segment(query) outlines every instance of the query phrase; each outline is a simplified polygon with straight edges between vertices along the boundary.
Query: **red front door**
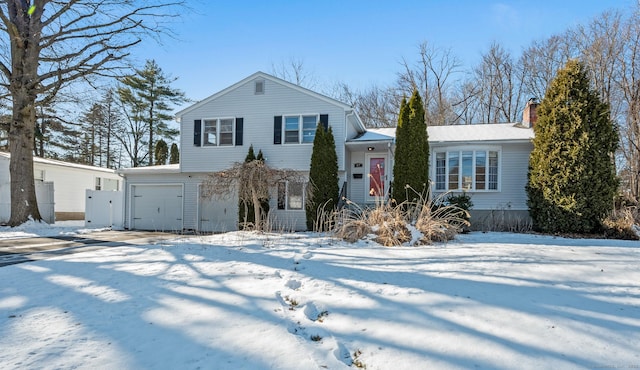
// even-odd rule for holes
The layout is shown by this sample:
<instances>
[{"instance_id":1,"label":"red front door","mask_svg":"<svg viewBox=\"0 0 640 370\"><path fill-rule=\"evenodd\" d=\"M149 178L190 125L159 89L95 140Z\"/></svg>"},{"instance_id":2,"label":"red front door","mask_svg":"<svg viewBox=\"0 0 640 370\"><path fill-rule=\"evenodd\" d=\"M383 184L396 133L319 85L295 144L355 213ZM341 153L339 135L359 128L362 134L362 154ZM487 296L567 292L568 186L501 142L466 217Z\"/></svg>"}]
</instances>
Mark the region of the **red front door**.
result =
<instances>
[{"instance_id":1,"label":"red front door","mask_svg":"<svg viewBox=\"0 0 640 370\"><path fill-rule=\"evenodd\" d=\"M385 158L381 157L369 157L369 186L368 193L370 197L377 197L385 195Z\"/></svg>"}]
</instances>

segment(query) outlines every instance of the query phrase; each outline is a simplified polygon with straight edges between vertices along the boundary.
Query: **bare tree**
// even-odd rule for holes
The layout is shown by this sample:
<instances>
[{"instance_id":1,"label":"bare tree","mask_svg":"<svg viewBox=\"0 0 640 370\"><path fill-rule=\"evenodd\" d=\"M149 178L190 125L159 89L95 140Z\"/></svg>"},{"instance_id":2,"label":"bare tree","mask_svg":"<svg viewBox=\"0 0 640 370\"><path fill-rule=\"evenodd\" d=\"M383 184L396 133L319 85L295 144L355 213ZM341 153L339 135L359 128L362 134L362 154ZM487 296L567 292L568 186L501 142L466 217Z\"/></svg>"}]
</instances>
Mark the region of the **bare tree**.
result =
<instances>
[{"instance_id":1,"label":"bare tree","mask_svg":"<svg viewBox=\"0 0 640 370\"><path fill-rule=\"evenodd\" d=\"M272 63L271 72L274 76L302 87L312 89L316 87L317 81L312 72L308 71L305 66L303 59L290 58L287 62L282 61L278 64Z\"/></svg>"},{"instance_id":2,"label":"bare tree","mask_svg":"<svg viewBox=\"0 0 640 370\"><path fill-rule=\"evenodd\" d=\"M553 79L559 69L563 67L570 58L574 56L572 53L572 48L565 35L555 35L545 40L539 41L535 41L527 48L523 52L520 59L520 63L523 67L526 73L522 82L525 96L529 98L534 97L539 99L543 98L550 83Z\"/></svg>"},{"instance_id":3,"label":"bare tree","mask_svg":"<svg viewBox=\"0 0 640 370\"><path fill-rule=\"evenodd\" d=\"M381 87L377 85L373 85L361 91L352 90L346 83L337 83L332 90L327 95L331 96L338 100L348 104L355 108L366 127L394 127L397 123L398 106L396 103L396 95L394 89Z\"/></svg>"},{"instance_id":4,"label":"bare tree","mask_svg":"<svg viewBox=\"0 0 640 370\"><path fill-rule=\"evenodd\" d=\"M425 119L428 125L438 125L455 123L458 117L453 111L452 106L458 102L452 102L453 92L452 85L454 76L460 72L461 63L450 49L443 49L435 47L425 41L419 45L419 62L412 64L403 58L401 64L404 70L398 74L396 101L399 108L399 103L403 96L409 96L417 89L423 97L425 109Z\"/></svg>"},{"instance_id":5,"label":"bare tree","mask_svg":"<svg viewBox=\"0 0 640 370\"><path fill-rule=\"evenodd\" d=\"M9 91L13 102L9 138L11 185L11 216L8 225L17 226L31 218L41 220L36 200L33 167L34 137L37 105L52 100L59 91L75 81L98 75L109 75L117 69L128 55L128 50L140 42L143 35L154 37L166 30L165 24L175 6L181 5L182 1L168 2L164 1L150 2L142 0L68 0L64 1L48 0L5 0L0 3L0 30L4 36L0 41L0 49L5 50L0 58L1 85Z\"/></svg>"},{"instance_id":6,"label":"bare tree","mask_svg":"<svg viewBox=\"0 0 640 370\"><path fill-rule=\"evenodd\" d=\"M618 55L618 61L621 68L618 83L620 91L621 89L623 110L626 112L624 120L620 123L621 139L621 151L625 161L621 175L628 188L630 197L636 202L640 201L640 6L625 23L623 27L622 40L624 44L624 52Z\"/></svg>"},{"instance_id":7,"label":"bare tree","mask_svg":"<svg viewBox=\"0 0 640 370\"><path fill-rule=\"evenodd\" d=\"M521 65L516 65L510 53L497 43L493 43L488 51L482 55L482 60L480 64L474 71L479 90L476 96L478 108L481 114L481 120L486 123L513 122L518 120L523 107L523 91L521 82L526 72L525 67Z\"/></svg>"},{"instance_id":8,"label":"bare tree","mask_svg":"<svg viewBox=\"0 0 640 370\"><path fill-rule=\"evenodd\" d=\"M202 197L209 200L215 196L223 197L228 197L238 192L238 197L241 203L248 204L253 204L255 217L255 230L265 231L268 227L267 218L262 208L261 199L268 199L270 190L274 188L279 182L289 181L298 182L304 181L304 175L299 171L283 169L275 169L270 167L262 160L254 160L247 162L238 162L228 169L209 174L202 184ZM238 185L243 183L243 187Z\"/></svg>"}]
</instances>

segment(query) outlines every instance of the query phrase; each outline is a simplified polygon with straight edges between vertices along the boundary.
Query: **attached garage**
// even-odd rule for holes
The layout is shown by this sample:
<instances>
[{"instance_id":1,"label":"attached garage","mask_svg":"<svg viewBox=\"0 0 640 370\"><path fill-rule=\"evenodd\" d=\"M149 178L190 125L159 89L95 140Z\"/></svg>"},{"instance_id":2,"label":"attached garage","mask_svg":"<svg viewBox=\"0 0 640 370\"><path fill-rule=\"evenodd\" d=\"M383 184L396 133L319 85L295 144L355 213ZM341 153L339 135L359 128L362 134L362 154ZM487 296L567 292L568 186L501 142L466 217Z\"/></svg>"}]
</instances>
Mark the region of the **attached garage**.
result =
<instances>
[{"instance_id":1,"label":"attached garage","mask_svg":"<svg viewBox=\"0 0 640 370\"><path fill-rule=\"evenodd\" d=\"M183 184L143 184L131 185L130 199L131 211L130 213L131 217L130 224L132 229L160 231L182 231L183 227Z\"/></svg>"},{"instance_id":2,"label":"attached garage","mask_svg":"<svg viewBox=\"0 0 640 370\"><path fill-rule=\"evenodd\" d=\"M204 232L224 232L237 230L238 214L238 207L237 194L227 197L216 197L209 199L203 196L202 186L198 186L199 192L199 201L198 205L199 223L198 230Z\"/></svg>"}]
</instances>

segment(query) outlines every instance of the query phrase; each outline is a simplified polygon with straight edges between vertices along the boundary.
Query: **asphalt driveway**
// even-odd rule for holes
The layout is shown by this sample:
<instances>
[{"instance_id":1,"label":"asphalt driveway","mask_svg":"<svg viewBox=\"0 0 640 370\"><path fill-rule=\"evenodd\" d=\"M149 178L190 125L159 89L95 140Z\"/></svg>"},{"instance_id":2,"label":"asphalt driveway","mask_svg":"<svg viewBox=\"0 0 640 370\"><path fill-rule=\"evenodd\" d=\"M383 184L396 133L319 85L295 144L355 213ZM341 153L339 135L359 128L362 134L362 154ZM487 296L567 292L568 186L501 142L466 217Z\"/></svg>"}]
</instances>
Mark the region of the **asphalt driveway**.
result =
<instances>
[{"instance_id":1,"label":"asphalt driveway","mask_svg":"<svg viewBox=\"0 0 640 370\"><path fill-rule=\"evenodd\" d=\"M63 235L52 237L43 237L8 239L0 240L0 267L20 263L50 258L57 255L69 254L117 246L147 244L166 239L175 238L178 234L146 231L118 231L110 230L72 236Z\"/></svg>"}]
</instances>

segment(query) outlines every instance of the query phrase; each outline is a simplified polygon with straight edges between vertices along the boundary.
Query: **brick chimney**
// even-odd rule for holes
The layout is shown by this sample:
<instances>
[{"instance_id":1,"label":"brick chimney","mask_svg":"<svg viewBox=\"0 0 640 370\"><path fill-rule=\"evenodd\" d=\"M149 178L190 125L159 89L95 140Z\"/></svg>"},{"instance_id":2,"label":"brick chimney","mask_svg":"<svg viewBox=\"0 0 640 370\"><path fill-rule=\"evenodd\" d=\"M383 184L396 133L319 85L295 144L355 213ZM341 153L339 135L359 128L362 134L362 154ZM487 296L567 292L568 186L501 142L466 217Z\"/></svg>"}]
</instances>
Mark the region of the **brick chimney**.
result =
<instances>
[{"instance_id":1,"label":"brick chimney","mask_svg":"<svg viewBox=\"0 0 640 370\"><path fill-rule=\"evenodd\" d=\"M539 104L536 98L530 98L526 104L523 114L522 125L526 127L533 128L537 120L537 108Z\"/></svg>"}]
</instances>

